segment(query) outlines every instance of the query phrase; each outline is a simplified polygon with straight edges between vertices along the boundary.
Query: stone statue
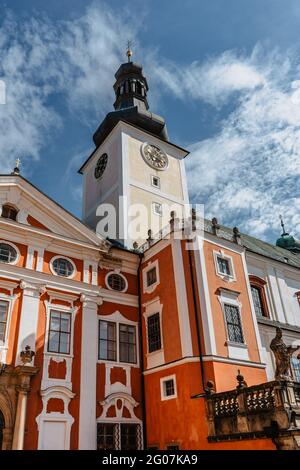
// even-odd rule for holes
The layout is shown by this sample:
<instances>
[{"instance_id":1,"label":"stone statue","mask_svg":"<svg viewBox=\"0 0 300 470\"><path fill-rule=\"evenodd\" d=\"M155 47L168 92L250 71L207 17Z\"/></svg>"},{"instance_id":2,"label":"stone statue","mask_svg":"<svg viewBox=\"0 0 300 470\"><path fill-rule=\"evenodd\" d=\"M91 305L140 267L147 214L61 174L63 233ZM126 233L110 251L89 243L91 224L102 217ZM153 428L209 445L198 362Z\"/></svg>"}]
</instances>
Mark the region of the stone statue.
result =
<instances>
[{"instance_id":1,"label":"stone statue","mask_svg":"<svg viewBox=\"0 0 300 470\"><path fill-rule=\"evenodd\" d=\"M292 354L299 349L299 346L295 347L291 346L287 346L282 339L282 332L281 328L277 327L276 330L276 335L270 343L270 347L275 357L276 365L275 380L292 380L290 368L290 362Z\"/></svg>"},{"instance_id":2,"label":"stone statue","mask_svg":"<svg viewBox=\"0 0 300 470\"><path fill-rule=\"evenodd\" d=\"M31 350L31 348L28 344L25 348L25 350L21 351L20 356L22 363L25 365L31 364L34 356L35 356L35 352Z\"/></svg>"}]
</instances>

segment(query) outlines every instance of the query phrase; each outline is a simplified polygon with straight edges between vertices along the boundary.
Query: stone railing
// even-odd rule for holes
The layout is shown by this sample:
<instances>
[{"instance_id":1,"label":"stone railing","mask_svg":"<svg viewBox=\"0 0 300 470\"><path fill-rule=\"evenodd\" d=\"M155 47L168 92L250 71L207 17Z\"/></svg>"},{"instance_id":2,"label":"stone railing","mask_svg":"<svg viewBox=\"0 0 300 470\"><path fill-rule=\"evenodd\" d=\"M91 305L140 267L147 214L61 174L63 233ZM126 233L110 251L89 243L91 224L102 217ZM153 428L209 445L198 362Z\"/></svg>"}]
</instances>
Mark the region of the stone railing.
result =
<instances>
[{"instance_id":1,"label":"stone railing","mask_svg":"<svg viewBox=\"0 0 300 470\"><path fill-rule=\"evenodd\" d=\"M262 437L271 438L278 441L283 435L286 443L288 438L291 438L288 445L292 442L298 442L300 449L300 383L281 381L274 381L254 386L241 388L235 390L218 393L212 393L206 397L206 403L209 431L208 441L213 441L256 438ZM278 444L280 448L285 448L280 445Z\"/></svg>"}]
</instances>

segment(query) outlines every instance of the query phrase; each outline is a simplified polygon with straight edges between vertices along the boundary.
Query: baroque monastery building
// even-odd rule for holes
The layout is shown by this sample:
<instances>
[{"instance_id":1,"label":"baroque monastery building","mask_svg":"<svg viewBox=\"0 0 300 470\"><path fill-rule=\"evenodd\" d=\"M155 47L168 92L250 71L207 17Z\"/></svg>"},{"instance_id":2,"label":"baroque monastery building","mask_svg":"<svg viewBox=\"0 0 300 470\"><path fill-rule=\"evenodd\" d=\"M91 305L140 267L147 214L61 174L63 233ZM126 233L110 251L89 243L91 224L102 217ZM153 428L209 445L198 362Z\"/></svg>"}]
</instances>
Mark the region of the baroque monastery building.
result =
<instances>
[{"instance_id":1,"label":"baroque monastery building","mask_svg":"<svg viewBox=\"0 0 300 470\"><path fill-rule=\"evenodd\" d=\"M300 363L296 353L292 358L289 376L278 380L270 344L279 328L287 345L300 345L300 246L285 230L274 246L220 225L216 219L202 222L202 237L198 236L198 215L193 211L190 215L190 238L182 222L184 208L189 202L184 164L188 152L169 140L164 119L150 112L147 98L148 84L140 66L132 62L128 50L128 62L121 65L116 74L114 111L109 113L94 134L95 150L79 170L83 178L83 221L79 220L22 177L17 165L11 175L0 175L0 429L0 449L170 449L300 449ZM117 222L108 236L98 229L108 203L116 209ZM134 218L132 207L140 204L144 207L138 237L126 231Z\"/></svg>"}]
</instances>

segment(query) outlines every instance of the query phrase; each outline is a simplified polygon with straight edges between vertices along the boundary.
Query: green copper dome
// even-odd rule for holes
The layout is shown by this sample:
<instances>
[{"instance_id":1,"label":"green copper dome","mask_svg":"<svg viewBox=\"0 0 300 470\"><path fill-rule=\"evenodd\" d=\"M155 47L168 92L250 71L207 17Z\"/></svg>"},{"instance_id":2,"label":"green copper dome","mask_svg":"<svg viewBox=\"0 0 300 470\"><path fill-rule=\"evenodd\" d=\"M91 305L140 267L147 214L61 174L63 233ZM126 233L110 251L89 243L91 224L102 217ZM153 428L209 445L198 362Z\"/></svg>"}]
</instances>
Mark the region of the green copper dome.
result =
<instances>
[{"instance_id":1,"label":"green copper dome","mask_svg":"<svg viewBox=\"0 0 300 470\"><path fill-rule=\"evenodd\" d=\"M295 244L295 240L293 236L288 234L289 233L284 233L277 239L276 244L276 246L278 246L282 248L289 249L293 248Z\"/></svg>"}]
</instances>

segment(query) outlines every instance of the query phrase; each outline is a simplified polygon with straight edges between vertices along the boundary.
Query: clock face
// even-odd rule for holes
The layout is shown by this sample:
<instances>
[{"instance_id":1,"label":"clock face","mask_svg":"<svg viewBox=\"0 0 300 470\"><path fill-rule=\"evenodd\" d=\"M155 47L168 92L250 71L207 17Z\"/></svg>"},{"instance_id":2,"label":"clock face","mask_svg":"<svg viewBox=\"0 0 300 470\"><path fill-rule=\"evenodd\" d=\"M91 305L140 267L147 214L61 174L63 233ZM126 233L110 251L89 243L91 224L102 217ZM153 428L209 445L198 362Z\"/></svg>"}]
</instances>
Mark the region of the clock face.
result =
<instances>
[{"instance_id":1,"label":"clock face","mask_svg":"<svg viewBox=\"0 0 300 470\"><path fill-rule=\"evenodd\" d=\"M168 158L164 151L159 148L159 147L152 145L148 143L144 143L141 148L141 152L144 159L148 165L157 170L165 170L168 166Z\"/></svg>"},{"instance_id":2,"label":"clock face","mask_svg":"<svg viewBox=\"0 0 300 470\"><path fill-rule=\"evenodd\" d=\"M99 158L96 165L94 173L96 179L100 179L103 174L107 165L108 155L105 153L99 157Z\"/></svg>"}]
</instances>

